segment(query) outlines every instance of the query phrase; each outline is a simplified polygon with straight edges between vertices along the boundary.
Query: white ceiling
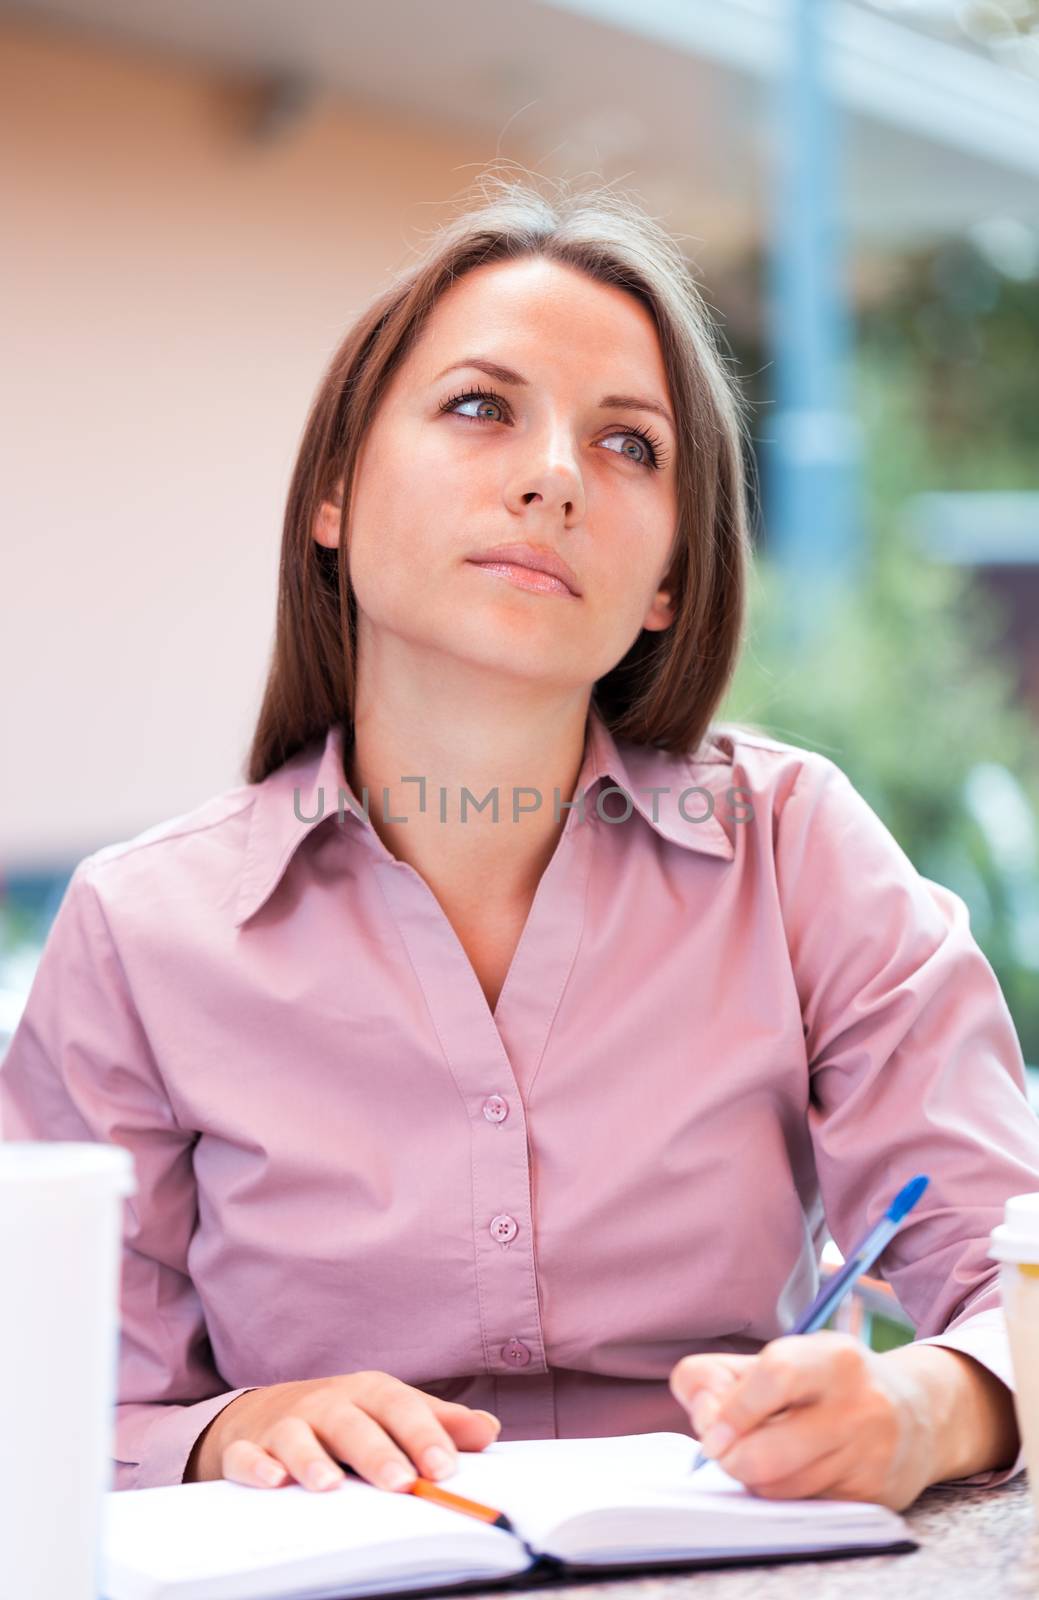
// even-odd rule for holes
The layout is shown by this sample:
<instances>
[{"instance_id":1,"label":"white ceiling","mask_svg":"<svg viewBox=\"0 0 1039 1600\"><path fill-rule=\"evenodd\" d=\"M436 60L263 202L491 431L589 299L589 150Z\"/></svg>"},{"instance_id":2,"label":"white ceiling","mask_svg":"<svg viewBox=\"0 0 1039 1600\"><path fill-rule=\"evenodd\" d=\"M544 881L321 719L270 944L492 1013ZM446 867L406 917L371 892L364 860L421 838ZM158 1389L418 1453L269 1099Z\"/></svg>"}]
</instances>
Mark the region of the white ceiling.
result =
<instances>
[{"instance_id":1,"label":"white ceiling","mask_svg":"<svg viewBox=\"0 0 1039 1600\"><path fill-rule=\"evenodd\" d=\"M771 86L786 38L779 0L403 0L68 0L20 0L8 13L128 45L158 49L235 74L277 78L311 89L464 130L473 140L473 170L458 173L460 187L494 156L528 163L547 173L588 174L629 183L674 231L687 226L707 243L758 236L774 182L775 116ZM946 42L929 38L850 0L834 0L828 14L829 80L843 108L843 219L856 239L911 239L1008 214L1039 227L1039 88L1034 80Z\"/></svg>"}]
</instances>

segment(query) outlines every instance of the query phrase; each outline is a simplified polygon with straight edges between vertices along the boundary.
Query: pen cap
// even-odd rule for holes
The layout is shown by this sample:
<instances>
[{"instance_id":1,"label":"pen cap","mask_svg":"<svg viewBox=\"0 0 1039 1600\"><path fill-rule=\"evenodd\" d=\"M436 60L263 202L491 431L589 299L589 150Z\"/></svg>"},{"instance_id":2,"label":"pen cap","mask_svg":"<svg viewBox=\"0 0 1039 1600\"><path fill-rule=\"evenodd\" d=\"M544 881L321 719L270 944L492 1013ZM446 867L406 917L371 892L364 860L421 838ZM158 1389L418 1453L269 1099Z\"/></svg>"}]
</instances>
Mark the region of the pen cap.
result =
<instances>
[{"instance_id":1,"label":"pen cap","mask_svg":"<svg viewBox=\"0 0 1039 1600\"><path fill-rule=\"evenodd\" d=\"M1039 1191L1010 1197L1005 1204L1004 1221L993 1228L990 1238L989 1257L1006 1262L1039 1264Z\"/></svg>"}]
</instances>

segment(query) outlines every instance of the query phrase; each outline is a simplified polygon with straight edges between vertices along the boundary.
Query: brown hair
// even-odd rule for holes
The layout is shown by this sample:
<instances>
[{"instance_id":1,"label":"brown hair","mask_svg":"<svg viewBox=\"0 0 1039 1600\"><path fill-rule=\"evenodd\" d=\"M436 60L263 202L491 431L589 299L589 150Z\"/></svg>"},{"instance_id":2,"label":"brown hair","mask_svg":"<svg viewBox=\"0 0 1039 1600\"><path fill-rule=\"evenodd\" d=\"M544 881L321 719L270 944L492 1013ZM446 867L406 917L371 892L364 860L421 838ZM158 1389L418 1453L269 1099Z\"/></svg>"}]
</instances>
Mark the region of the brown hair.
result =
<instances>
[{"instance_id":1,"label":"brown hair","mask_svg":"<svg viewBox=\"0 0 1039 1600\"><path fill-rule=\"evenodd\" d=\"M413 346L440 296L468 272L487 263L537 256L561 263L634 295L654 316L678 430L676 461L678 516L673 558L665 579L675 603L675 620L662 632L643 630L620 662L593 685L594 703L613 735L681 754L696 751L729 684L742 646L751 542L742 450L748 406L719 352L715 328L676 241L634 201L604 187L573 194L565 180L555 180L555 193L546 197L527 182L484 172L478 180L484 201L438 228L423 253L363 310L334 353L309 411L289 489L283 527L275 636L265 690L247 764L247 782L258 782L339 720L350 748L355 681L356 609L345 558L312 537L321 502L338 500L337 485L345 484L339 536L343 552L355 461L384 389Z\"/></svg>"}]
</instances>

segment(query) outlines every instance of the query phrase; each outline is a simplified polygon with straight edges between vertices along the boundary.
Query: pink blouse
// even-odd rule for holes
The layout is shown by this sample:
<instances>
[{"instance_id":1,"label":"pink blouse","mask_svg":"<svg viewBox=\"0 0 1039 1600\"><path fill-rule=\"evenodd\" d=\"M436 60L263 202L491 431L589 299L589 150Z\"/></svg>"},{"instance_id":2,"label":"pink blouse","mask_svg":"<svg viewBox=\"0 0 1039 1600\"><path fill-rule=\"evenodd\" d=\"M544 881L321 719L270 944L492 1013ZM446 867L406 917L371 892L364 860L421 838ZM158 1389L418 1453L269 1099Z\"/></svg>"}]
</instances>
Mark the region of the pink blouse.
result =
<instances>
[{"instance_id":1,"label":"pink blouse","mask_svg":"<svg viewBox=\"0 0 1039 1600\"><path fill-rule=\"evenodd\" d=\"M931 1184L877 1264L922 1339L967 1353L1013 1385L995 1262L985 1252L1008 1195L1039 1189L1039 1124L1026 1099L1023 1055L1006 1002L956 893L921 876L845 774L826 756L719 723L693 758L615 740L592 706L579 782L493 1013L455 932L422 875L386 848L345 779L339 726L258 785L243 785L81 861L66 890L0 1075L0 1127L5 1138L114 1141L134 1154L139 1192L126 1200L114 1484L123 1489L179 1482L196 1437L229 1401L249 1388L372 1368L500 1416L503 1440L692 1429L667 1385L675 1361L693 1351L754 1352L789 1329L815 1293L826 1227L846 1255L910 1176L923 1171ZM994 1485L1023 1469L1023 1453L1012 1467L963 1480Z\"/></svg>"}]
</instances>

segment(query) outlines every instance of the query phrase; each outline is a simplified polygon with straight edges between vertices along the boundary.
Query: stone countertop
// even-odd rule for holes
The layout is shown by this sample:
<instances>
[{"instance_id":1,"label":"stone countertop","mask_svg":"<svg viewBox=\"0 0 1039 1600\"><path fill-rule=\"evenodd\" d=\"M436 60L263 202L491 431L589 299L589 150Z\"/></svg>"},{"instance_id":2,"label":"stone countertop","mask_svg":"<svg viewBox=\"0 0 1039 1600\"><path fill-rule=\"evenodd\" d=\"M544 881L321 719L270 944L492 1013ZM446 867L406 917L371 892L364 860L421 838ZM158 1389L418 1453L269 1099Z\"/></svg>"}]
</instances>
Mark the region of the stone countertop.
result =
<instances>
[{"instance_id":1,"label":"stone countertop","mask_svg":"<svg viewBox=\"0 0 1039 1600\"><path fill-rule=\"evenodd\" d=\"M694 1600L793 1600L805 1593L840 1600L1000 1600L1004 1597L1039 1597L1039 1534L1036 1530L1025 1473L993 1488L941 1485L929 1487L902 1515L921 1548L910 1552L652 1574L606 1577L543 1587L544 1600L594 1600L679 1600L684 1594ZM501 1600L501 1590L469 1590L469 1600Z\"/></svg>"}]
</instances>

